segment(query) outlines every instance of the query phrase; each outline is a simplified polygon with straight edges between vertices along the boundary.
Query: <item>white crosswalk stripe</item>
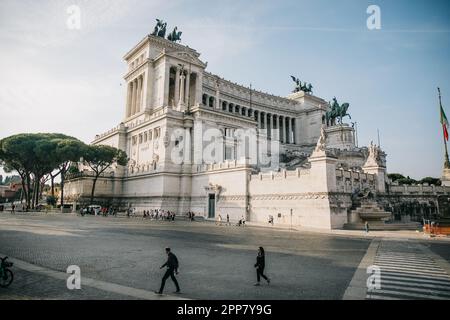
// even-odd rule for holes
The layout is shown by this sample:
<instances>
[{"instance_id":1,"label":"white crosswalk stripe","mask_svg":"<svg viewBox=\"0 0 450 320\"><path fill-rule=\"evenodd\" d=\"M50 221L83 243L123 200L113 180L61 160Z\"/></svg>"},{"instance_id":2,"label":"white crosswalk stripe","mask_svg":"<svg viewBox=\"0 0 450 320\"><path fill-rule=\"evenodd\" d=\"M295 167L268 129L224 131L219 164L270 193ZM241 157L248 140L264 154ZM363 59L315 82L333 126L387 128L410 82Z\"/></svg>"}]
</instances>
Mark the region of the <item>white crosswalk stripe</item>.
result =
<instances>
[{"instance_id":1,"label":"white crosswalk stripe","mask_svg":"<svg viewBox=\"0 0 450 320\"><path fill-rule=\"evenodd\" d=\"M375 259L374 264L380 268L381 274L381 288L367 291L366 299L376 300L423 299L450 300L450 275L443 269L432 259L421 253L384 252L382 250L377 252Z\"/></svg>"}]
</instances>

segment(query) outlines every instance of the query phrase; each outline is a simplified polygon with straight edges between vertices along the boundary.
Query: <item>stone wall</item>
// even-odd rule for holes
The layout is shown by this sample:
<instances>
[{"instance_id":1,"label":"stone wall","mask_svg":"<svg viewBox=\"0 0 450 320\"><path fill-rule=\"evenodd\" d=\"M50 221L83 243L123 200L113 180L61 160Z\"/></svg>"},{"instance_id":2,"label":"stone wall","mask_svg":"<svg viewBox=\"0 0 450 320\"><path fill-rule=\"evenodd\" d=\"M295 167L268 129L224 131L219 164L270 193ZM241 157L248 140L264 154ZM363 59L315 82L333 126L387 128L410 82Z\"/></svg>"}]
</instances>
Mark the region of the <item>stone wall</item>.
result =
<instances>
[{"instance_id":1,"label":"stone wall","mask_svg":"<svg viewBox=\"0 0 450 320\"><path fill-rule=\"evenodd\" d=\"M249 186L250 206L250 216L252 221L267 223L269 216L273 216L276 224L330 229L335 228L341 228L346 221L347 213L346 209L335 205L332 200L333 194L337 192L336 185L336 159L319 152L312 155L309 159L311 163L311 169L282 170L278 172L261 173L257 175L251 175Z\"/></svg>"}]
</instances>

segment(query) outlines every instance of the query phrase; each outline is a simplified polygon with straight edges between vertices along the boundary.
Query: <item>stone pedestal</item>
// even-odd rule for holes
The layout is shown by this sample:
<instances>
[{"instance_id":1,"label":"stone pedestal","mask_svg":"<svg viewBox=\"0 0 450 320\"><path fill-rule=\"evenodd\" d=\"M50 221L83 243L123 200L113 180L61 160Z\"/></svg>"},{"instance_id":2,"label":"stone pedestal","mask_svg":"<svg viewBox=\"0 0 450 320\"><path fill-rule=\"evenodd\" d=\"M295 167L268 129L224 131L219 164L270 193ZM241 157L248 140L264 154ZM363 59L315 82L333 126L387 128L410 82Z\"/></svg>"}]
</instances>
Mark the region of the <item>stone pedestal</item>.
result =
<instances>
[{"instance_id":1,"label":"stone pedestal","mask_svg":"<svg viewBox=\"0 0 450 320\"><path fill-rule=\"evenodd\" d=\"M327 148L334 148L343 150L345 149L350 150L355 148L354 129L347 124L341 124L325 128L325 130L327 137Z\"/></svg>"},{"instance_id":2,"label":"stone pedestal","mask_svg":"<svg viewBox=\"0 0 450 320\"><path fill-rule=\"evenodd\" d=\"M311 173L316 177L315 181L317 190L313 191L328 192L332 192L336 191L336 167L337 159L329 154L326 150L315 150L310 157L309 161L311 164Z\"/></svg>"},{"instance_id":3,"label":"stone pedestal","mask_svg":"<svg viewBox=\"0 0 450 320\"><path fill-rule=\"evenodd\" d=\"M448 168L444 168L443 173L443 175L441 179L442 183L442 186L450 186L450 169Z\"/></svg>"},{"instance_id":4,"label":"stone pedestal","mask_svg":"<svg viewBox=\"0 0 450 320\"><path fill-rule=\"evenodd\" d=\"M370 166L365 165L362 169L366 173L370 174L374 174L376 177L376 187L377 191L381 193L385 193L386 189L385 183L386 179L386 168L378 165Z\"/></svg>"},{"instance_id":5,"label":"stone pedestal","mask_svg":"<svg viewBox=\"0 0 450 320\"><path fill-rule=\"evenodd\" d=\"M381 193L385 193L386 189L386 171L385 162L382 158L382 152L380 148L375 145L371 144L369 150L369 154L363 167L362 168L365 173L372 174L376 175L376 190Z\"/></svg>"}]
</instances>

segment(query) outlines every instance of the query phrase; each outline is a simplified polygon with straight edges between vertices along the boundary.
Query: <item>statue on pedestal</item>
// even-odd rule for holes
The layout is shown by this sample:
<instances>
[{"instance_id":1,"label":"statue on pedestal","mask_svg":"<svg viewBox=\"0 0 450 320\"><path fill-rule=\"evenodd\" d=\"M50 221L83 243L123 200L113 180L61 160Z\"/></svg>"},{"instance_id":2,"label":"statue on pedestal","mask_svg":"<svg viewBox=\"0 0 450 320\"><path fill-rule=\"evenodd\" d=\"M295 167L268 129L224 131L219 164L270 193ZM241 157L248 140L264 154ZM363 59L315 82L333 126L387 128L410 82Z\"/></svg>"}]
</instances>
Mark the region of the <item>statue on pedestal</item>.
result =
<instances>
[{"instance_id":1,"label":"statue on pedestal","mask_svg":"<svg viewBox=\"0 0 450 320\"><path fill-rule=\"evenodd\" d=\"M306 82L304 83L301 82L299 78L295 78L297 77L291 75L292 80L296 83L296 85L293 91L293 93L294 93L302 91L308 94L312 94L312 91L313 87L310 82L308 85Z\"/></svg>"},{"instance_id":2,"label":"statue on pedestal","mask_svg":"<svg viewBox=\"0 0 450 320\"><path fill-rule=\"evenodd\" d=\"M343 118L347 116L351 119L350 115L347 111L349 107L349 103L344 103L340 105L337 100L335 96L333 99L333 103L328 103L329 110L325 113L325 118L327 126L332 126L336 125L336 118L338 124L342 124L343 122Z\"/></svg>"},{"instance_id":3,"label":"statue on pedestal","mask_svg":"<svg viewBox=\"0 0 450 320\"><path fill-rule=\"evenodd\" d=\"M324 127L321 127L321 133L317 143L314 151L317 152L321 151L325 151L326 147L326 133Z\"/></svg>"},{"instance_id":4,"label":"statue on pedestal","mask_svg":"<svg viewBox=\"0 0 450 320\"><path fill-rule=\"evenodd\" d=\"M154 26L154 30L151 34L151 35L160 37L164 38L165 37L167 24L168 23L164 22L162 21L164 20L156 19L157 23L155 27Z\"/></svg>"},{"instance_id":5,"label":"statue on pedestal","mask_svg":"<svg viewBox=\"0 0 450 320\"><path fill-rule=\"evenodd\" d=\"M181 36L182 32L180 31L177 32L177 27L175 27L173 31L168 35L167 39L174 42L181 41Z\"/></svg>"},{"instance_id":6,"label":"statue on pedestal","mask_svg":"<svg viewBox=\"0 0 450 320\"><path fill-rule=\"evenodd\" d=\"M375 145L372 140L368 149L369 150L369 154L365 163L364 166L379 166L381 165L380 150L379 146Z\"/></svg>"}]
</instances>

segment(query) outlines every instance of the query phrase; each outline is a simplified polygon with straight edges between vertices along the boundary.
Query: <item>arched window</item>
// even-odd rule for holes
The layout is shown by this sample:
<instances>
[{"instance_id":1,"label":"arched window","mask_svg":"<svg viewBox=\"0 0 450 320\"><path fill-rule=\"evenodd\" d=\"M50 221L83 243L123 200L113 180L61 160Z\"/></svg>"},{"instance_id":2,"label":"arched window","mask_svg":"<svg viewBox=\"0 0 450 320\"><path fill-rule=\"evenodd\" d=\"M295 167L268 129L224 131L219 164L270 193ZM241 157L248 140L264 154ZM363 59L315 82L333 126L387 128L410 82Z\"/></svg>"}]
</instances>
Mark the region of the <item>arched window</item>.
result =
<instances>
[{"instance_id":1,"label":"arched window","mask_svg":"<svg viewBox=\"0 0 450 320\"><path fill-rule=\"evenodd\" d=\"M210 97L209 100L209 107L214 107L214 97Z\"/></svg>"},{"instance_id":2,"label":"arched window","mask_svg":"<svg viewBox=\"0 0 450 320\"><path fill-rule=\"evenodd\" d=\"M222 103L222 110L225 111L227 110L227 103L228 102L224 101Z\"/></svg>"},{"instance_id":3,"label":"arched window","mask_svg":"<svg viewBox=\"0 0 450 320\"><path fill-rule=\"evenodd\" d=\"M202 99L202 104L206 106L207 104L207 95L205 94L203 94Z\"/></svg>"}]
</instances>

